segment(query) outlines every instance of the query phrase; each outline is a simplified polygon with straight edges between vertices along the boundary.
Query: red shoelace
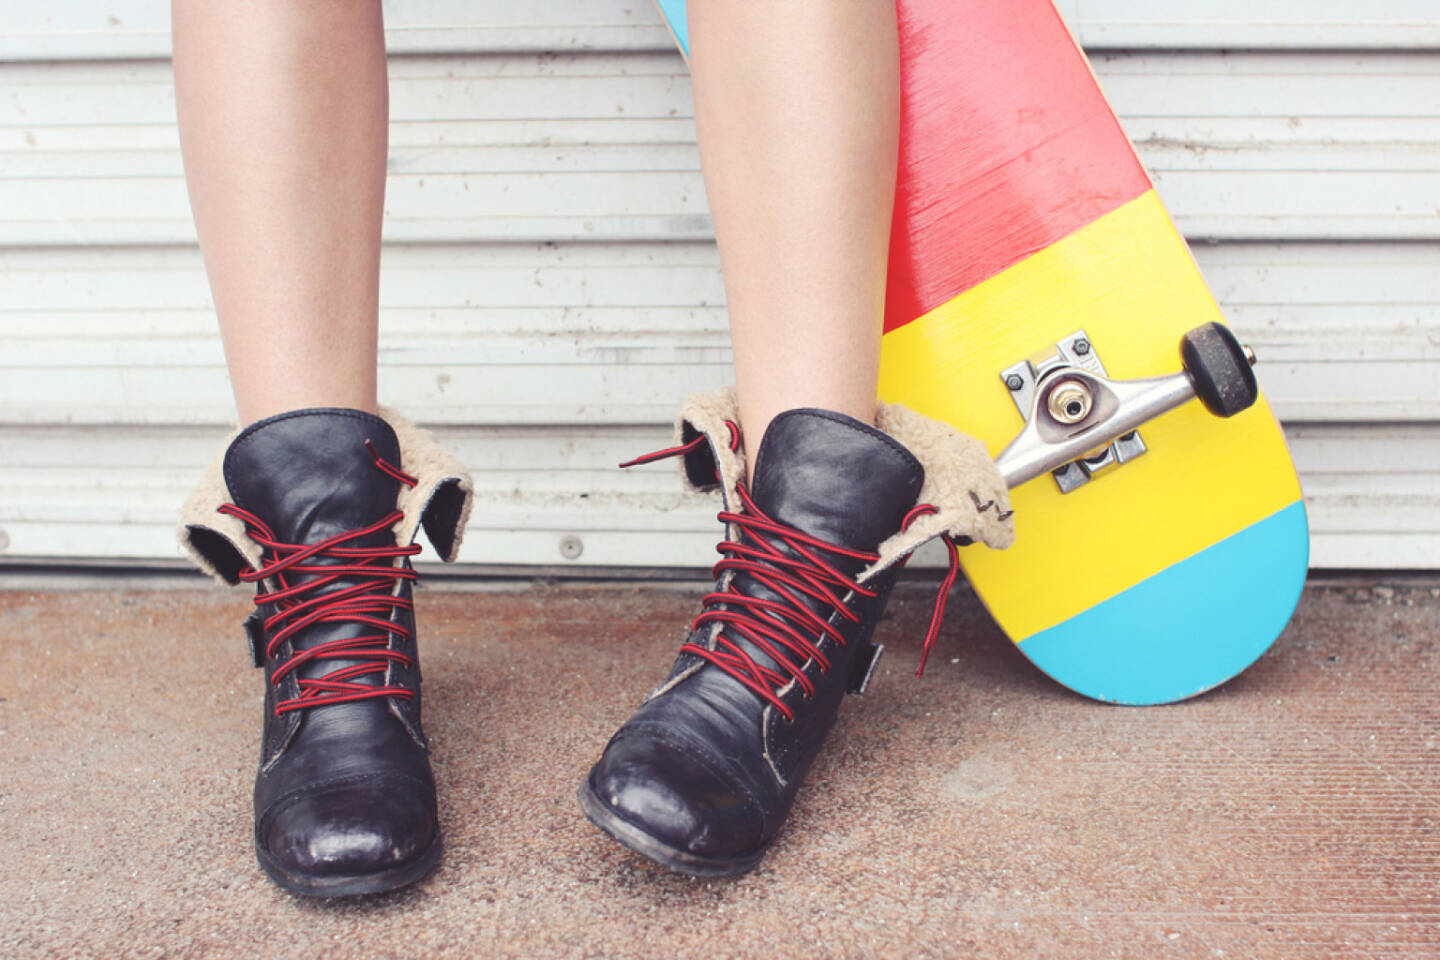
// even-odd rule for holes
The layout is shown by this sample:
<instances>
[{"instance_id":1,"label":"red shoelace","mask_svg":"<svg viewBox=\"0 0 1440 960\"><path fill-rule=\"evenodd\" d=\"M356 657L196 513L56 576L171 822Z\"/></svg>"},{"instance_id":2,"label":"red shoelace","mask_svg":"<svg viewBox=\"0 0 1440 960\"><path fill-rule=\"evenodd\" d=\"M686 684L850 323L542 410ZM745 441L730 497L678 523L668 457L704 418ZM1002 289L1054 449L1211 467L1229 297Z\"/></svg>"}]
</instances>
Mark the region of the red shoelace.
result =
<instances>
[{"instance_id":1,"label":"red shoelace","mask_svg":"<svg viewBox=\"0 0 1440 960\"><path fill-rule=\"evenodd\" d=\"M732 580L725 589L707 594L690 630L709 624L720 624L714 649L688 642L680 649L718 666L793 721L793 711L778 695L793 679L807 698L815 694L814 682L786 652L798 655L799 661L813 660L823 673L831 667L819 644L827 636L843 647L846 641L841 631L799 599L802 593L852 623L861 617L846 604L856 597L873 598L877 593L837 569L824 555L847 558L871 564L879 559L879 553L853 550L819 539L771 518L757 506L743 483L736 483L742 510L720 512L717 519L740 530L736 541L724 540L716 548L724 557L711 570L718 580L725 572L747 573L783 599L772 600L741 594ZM949 568L938 593L916 675L920 677L941 626L947 599L958 573L958 548L953 538L941 534L949 553ZM702 434L684 444L650 453L621 464L626 467L690 453L708 440ZM922 504L911 509L901 522L902 532L916 519L939 511L934 505ZM760 664L736 638L742 638L766 654L777 666ZM740 433L734 422L726 421L732 450L739 449Z\"/></svg>"},{"instance_id":2,"label":"red shoelace","mask_svg":"<svg viewBox=\"0 0 1440 960\"><path fill-rule=\"evenodd\" d=\"M417 579L413 569L393 566L393 559L421 553L421 546L353 547L346 544L392 527L404 514L398 510L363 528L347 531L313 544L299 545L280 542L269 525L252 513L227 502L218 511L242 519L251 538L263 548L261 567L248 567L238 575L245 583L273 579L276 589L257 592L256 605L274 604L280 609L263 621L263 629L270 636L264 653L269 660L287 639L315 624L345 622L376 628L381 632L330 641L294 653L272 673L271 682L278 686L284 678L308 662L325 659L358 661L317 678L298 678L299 696L278 702L275 714L331 704L394 696L413 699L413 692L403 687L366 682L363 678L386 675L391 660L411 667L412 658L388 648L392 632L409 638L411 630L391 618L394 611L414 609L412 601L392 595L396 581ZM364 442L378 469L412 488L418 480L383 459L368 439ZM343 578L360 582L331 592L319 592Z\"/></svg>"}]
</instances>

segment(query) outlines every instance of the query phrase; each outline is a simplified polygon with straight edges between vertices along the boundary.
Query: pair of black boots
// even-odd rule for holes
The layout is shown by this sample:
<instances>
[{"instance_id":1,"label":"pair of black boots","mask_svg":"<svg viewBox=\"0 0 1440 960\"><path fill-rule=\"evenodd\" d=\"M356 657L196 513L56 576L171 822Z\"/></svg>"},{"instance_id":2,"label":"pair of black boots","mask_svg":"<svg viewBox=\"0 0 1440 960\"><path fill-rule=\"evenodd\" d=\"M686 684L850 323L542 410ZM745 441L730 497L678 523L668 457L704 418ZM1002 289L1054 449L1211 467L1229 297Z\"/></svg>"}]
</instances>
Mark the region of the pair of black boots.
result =
<instances>
[{"instance_id":1,"label":"pair of black boots","mask_svg":"<svg viewBox=\"0 0 1440 960\"><path fill-rule=\"evenodd\" d=\"M692 487L723 491L728 532L715 591L708 595L670 674L612 739L580 788L580 804L591 821L628 847L672 869L695 875L731 875L753 868L773 841L846 693L863 690L881 651L870 639L897 571L914 548L934 536L1008 544L1010 532L1003 484L978 443L899 407L880 408L879 429L836 413L802 408L776 417L760 445L750 491L731 391L689 400L674 448L644 459L676 454ZM435 866L441 849L433 779L420 720L420 679L412 601L414 538L422 525L442 558L453 559L469 511L471 483L465 470L426 434L400 418L339 409L298 410L256 423L238 434L186 508L183 538L200 564L227 581L257 583L256 610L246 624L255 663L266 670L265 722L255 796L255 843L260 864L276 883L293 893L326 896L368 894L411 884Z\"/></svg>"}]
</instances>

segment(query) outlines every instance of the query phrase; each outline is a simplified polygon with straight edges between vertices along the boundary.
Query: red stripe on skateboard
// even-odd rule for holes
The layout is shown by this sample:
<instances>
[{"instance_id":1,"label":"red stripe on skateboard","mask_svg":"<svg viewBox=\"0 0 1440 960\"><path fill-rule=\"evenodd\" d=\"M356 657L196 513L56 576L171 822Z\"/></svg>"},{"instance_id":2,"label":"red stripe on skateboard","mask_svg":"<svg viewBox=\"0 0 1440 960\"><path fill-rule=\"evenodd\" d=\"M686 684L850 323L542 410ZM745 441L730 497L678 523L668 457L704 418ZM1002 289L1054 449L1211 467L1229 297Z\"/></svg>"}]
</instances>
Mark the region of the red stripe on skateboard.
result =
<instances>
[{"instance_id":1,"label":"red stripe on skateboard","mask_svg":"<svg viewBox=\"0 0 1440 960\"><path fill-rule=\"evenodd\" d=\"M902 94L900 163L890 251L885 330L903 325L1146 191L1151 184L1051 0L903 0L899 3Z\"/></svg>"}]
</instances>

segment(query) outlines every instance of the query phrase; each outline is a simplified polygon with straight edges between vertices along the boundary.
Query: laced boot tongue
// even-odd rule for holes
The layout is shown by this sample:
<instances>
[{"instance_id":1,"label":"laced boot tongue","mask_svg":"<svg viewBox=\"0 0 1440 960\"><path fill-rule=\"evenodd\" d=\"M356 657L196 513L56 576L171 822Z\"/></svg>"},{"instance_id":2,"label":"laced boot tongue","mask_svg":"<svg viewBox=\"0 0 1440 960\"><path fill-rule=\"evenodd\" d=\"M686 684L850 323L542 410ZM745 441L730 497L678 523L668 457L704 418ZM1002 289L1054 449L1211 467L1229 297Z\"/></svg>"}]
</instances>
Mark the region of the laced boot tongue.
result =
<instances>
[{"instance_id":1,"label":"laced boot tongue","mask_svg":"<svg viewBox=\"0 0 1440 960\"><path fill-rule=\"evenodd\" d=\"M395 511L401 482L377 465L376 455L393 466L400 467L399 443L392 428L383 419L360 411L343 409L316 409L286 413L254 424L241 433L226 452L223 465L226 483L235 504L259 517L272 529L275 540L292 545L309 545L377 523ZM289 644L298 651L367 633L374 634L376 629L342 621L314 623L294 633ZM351 659L317 657L299 665L298 676L312 679L360 663ZM391 528L385 526L369 535L345 540L344 547L389 547L395 542ZM302 600L335 593L367 582L364 576L347 575L295 599ZM286 572L285 583L291 587L315 580L318 574ZM331 566L348 561L320 554L304 561L307 566ZM378 677L358 681L378 685ZM382 589L388 593L395 583L391 580ZM389 615L381 611L375 615L384 620Z\"/></svg>"},{"instance_id":2,"label":"laced boot tongue","mask_svg":"<svg viewBox=\"0 0 1440 960\"><path fill-rule=\"evenodd\" d=\"M912 454L883 432L845 415L821 410L801 409L784 412L769 425L756 459L753 494L756 504L774 519L827 542L860 551L873 552L883 540L898 531L905 515L915 504L924 481L924 470Z\"/></svg>"},{"instance_id":3,"label":"laced boot tongue","mask_svg":"<svg viewBox=\"0 0 1440 960\"><path fill-rule=\"evenodd\" d=\"M314 543L343 532L367 526L395 510L400 482L380 470L365 443L369 439L377 454L391 464L400 465L399 443L392 428L383 419L360 411L327 409L291 412L251 425L232 443L224 458L224 477L235 503L269 523L278 540L299 545ZM383 545L389 536L386 530L366 539L375 541L356 545Z\"/></svg>"},{"instance_id":4,"label":"laced boot tongue","mask_svg":"<svg viewBox=\"0 0 1440 960\"><path fill-rule=\"evenodd\" d=\"M815 409L798 409L779 414L768 427L756 459L753 496L756 506L772 519L829 544L873 554L881 542L899 530L906 513L914 506L924 482L924 469L911 453L883 432L845 415ZM731 583L735 593L790 603L755 574L740 572ZM814 550L824 561L849 577L866 567L865 561L821 550ZM765 651L732 631L726 632L756 663L768 668L779 666ZM818 599L791 589L790 593L824 620L835 611ZM792 557L796 552L779 538L770 535L769 542ZM806 657L787 649L783 654L800 667Z\"/></svg>"}]
</instances>

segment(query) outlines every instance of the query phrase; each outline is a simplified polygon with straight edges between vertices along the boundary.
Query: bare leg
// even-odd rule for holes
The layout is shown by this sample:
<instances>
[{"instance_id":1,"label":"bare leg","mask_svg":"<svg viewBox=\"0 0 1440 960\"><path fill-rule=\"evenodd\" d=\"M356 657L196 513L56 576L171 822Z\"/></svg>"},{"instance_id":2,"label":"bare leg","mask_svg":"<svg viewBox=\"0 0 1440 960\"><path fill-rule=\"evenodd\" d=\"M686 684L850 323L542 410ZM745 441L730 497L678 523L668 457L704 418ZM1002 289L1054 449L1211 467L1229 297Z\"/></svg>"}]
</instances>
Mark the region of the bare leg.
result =
<instances>
[{"instance_id":1,"label":"bare leg","mask_svg":"<svg viewBox=\"0 0 1440 960\"><path fill-rule=\"evenodd\" d=\"M799 406L817 406L874 421L889 236L898 151L899 68L895 0L693 0L689 5L695 106L704 175L720 251L730 317L742 431L756 445L775 414Z\"/></svg>"},{"instance_id":2,"label":"bare leg","mask_svg":"<svg viewBox=\"0 0 1440 960\"><path fill-rule=\"evenodd\" d=\"M188 187L216 307L240 417L246 423L286 410L310 406L341 406L375 411L379 257L387 146L388 90L380 0L258 0L241 4L175 0L172 7L177 104Z\"/></svg>"}]
</instances>

